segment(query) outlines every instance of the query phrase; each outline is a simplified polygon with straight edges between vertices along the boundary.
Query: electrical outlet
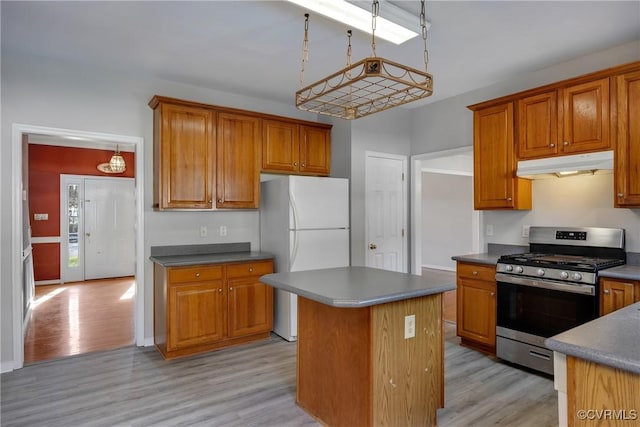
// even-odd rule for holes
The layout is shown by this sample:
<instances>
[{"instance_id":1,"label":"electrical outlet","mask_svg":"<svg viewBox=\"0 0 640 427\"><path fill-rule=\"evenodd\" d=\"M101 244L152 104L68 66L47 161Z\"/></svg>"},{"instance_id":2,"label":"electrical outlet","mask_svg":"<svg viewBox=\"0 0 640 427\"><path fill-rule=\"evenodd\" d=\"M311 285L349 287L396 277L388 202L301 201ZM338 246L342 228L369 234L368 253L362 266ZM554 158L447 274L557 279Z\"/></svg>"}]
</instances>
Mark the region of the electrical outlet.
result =
<instances>
[{"instance_id":1,"label":"electrical outlet","mask_svg":"<svg viewBox=\"0 0 640 427\"><path fill-rule=\"evenodd\" d=\"M522 225L522 237L529 237L529 230L530 226L528 225Z\"/></svg>"},{"instance_id":2,"label":"electrical outlet","mask_svg":"<svg viewBox=\"0 0 640 427\"><path fill-rule=\"evenodd\" d=\"M227 227L225 226L220 226L219 229L219 235L223 237L223 236L227 236Z\"/></svg>"},{"instance_id":3,"label":"electrical outlet","mask_svg":"<svg viewBox=\"0 0 640 427\"><path fill-rule=\"evenodd\" d=\"M207 237L208 233L208 231L207 226L200 226L200 237L205 238L203 237Z\"/></svg>"},{"instance_id":4,"label":"electrical outlet","mask_svg":"<svg viewBox=\"0 0 640 427\"><path fill-rule=\"evenodd\" d=\"M48 213L34 213L34 221L39 221L48 220Z\"/></svg>"},{"instance_id":5,"label":"electrical outlet","mask_svg":"<svg viewBox=\"0 0 640 427\"><path fill-rule=\"evenodd\" d=\"M409 316L405 316L405 329L404 338L407 339L415 337L415 331L416 327L415 322L415 315L407 315Z\"/></svg>"},{"instance_id":6,"label":"electrical outlet","mask_svg":"<svg viewBox=\"0 0 640 427\"><path fill-rule=\"evenodd\" d=\"M493 225L489 224L487 225L486 226L486 236L493 236L494 232L494 230Z\"/></svg>"}]
</instances>

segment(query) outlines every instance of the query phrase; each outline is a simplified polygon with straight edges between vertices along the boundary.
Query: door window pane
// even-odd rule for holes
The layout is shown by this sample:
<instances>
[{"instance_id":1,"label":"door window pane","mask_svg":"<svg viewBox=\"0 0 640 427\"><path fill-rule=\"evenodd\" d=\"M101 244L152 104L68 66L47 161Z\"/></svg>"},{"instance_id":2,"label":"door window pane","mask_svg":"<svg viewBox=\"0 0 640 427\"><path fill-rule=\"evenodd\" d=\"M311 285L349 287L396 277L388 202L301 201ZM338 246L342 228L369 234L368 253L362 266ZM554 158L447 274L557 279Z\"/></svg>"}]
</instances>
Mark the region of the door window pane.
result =
<instances>
[{"instance_id":1,"label":"door window pane","mask_svg":"<svg viewBox=\"0 0 640 427\"><path fill-rule=\"evenodd\" d=\"M68 221L68 267L78 267L78 217L79 209L78 184L70 184L67 187L68 213L67 217Z\"/></svg>"}]
</instances>

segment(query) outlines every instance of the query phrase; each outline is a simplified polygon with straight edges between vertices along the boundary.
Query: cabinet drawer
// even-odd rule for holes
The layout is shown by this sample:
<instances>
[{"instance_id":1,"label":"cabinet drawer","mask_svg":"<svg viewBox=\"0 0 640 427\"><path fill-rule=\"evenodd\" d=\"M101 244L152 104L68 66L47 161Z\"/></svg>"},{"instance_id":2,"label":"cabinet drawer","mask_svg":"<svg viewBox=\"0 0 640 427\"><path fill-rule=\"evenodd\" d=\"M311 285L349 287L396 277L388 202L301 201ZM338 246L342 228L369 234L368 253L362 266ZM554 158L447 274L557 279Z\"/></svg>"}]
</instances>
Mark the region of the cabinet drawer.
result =
<instances>
[{"instance_id":1,"label":"cabinet drawer","mask_svg":"<svg viewBox=\"0 0 640 427\"><path fill-rule=\"evenodd\" d=\"M210 280L221 279L223 270L222 266L196 266L198 267L171 268L168 273L168 278L171 283L207 281Z\"/></svg>"},{"instance_id":2,"label":"cabinet drawer","mask_svg":"<svg viewBox=\"0 0 640 427\"><path fill-rule=\"evenodd\" d=\"M265 274L273 273L273 265L272 261L263 261L261 262L251 262L238 264L228 265L227 268L227 277L232 278L252 276L261 276Z\"/></svg>"},{"instance_id":3,"label":"cabinet drawer","mask_svg":"<svg viewBox=\"0 0 640 427\"><path fill-rule=\"evenodd\" d=\"M474 279L484 280L491 281L495 281L496 267L489 265L484 265L465 263L457 263L457 275L460 277L464 277Z\"/></svg>"}]
</instances>

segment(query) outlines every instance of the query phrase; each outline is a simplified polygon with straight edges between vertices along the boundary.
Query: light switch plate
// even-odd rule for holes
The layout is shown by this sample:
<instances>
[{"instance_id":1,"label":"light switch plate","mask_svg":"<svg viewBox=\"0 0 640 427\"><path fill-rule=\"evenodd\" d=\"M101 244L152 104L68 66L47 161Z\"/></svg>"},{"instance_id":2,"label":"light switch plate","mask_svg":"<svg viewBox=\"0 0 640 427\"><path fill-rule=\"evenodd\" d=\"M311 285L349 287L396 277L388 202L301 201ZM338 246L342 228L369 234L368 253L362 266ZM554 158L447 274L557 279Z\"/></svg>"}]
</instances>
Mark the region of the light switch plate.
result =
<instances>
[{"instance_id":1,"label":"light switch plate","mask_svg":"<svg viewBox=\"0 0 640 427\"><path fill-rule=\"evenodd\" d=\"M486 226L486 236L493 236L494 232L494 230L493 225L489 224L487 225Z\"/></svg>"}]
</instances>

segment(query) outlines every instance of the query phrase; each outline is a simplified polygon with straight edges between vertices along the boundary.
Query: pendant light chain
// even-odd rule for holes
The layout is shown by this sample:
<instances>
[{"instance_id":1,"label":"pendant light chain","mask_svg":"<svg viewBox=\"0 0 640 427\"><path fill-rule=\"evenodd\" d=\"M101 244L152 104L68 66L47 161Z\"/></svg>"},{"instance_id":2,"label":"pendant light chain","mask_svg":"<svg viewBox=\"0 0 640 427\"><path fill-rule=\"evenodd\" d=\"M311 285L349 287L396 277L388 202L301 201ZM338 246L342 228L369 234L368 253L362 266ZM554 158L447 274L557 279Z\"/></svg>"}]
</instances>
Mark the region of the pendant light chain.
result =
<instances>
[{"instance_id":1,"label":"pendant light chain","mask_svg":"<svg viewBox=\"0 0 640 427\"><path fill-rule=\"evenodd\" d=\"M421 26L422 36L424 48L424 58L425 72L428 72L429 55L427 47L427 31L425 9L425 0L421 0L420 24Z\"/></svg>"},{"instance_id":2,"label":"pendant light chain","mask_svg":"<svg viewBox=\"0 0 640 427\"><path fill-rule=\"evenodd\" d=\"M379 1L377 0L373 0L372 9L372 41L371 46L372 44L372 49L373 57L377 57L376 56L375 31L376 29L376 19L379 13Z\"/></svg>"},{"instance_id":3,"label":"pendant light chain","mask_svg":"<svg viewBox=\"0 0 640 427\"><path fill-rule=\"evenodd\" d=\"M309 18L309 14L307 13L305 14L304 35L302 50L302 56L300 76L300 88L303 88L304 77L305 63L309 61L309 45L308 36Z\"/></svg>"}]
</instances>

